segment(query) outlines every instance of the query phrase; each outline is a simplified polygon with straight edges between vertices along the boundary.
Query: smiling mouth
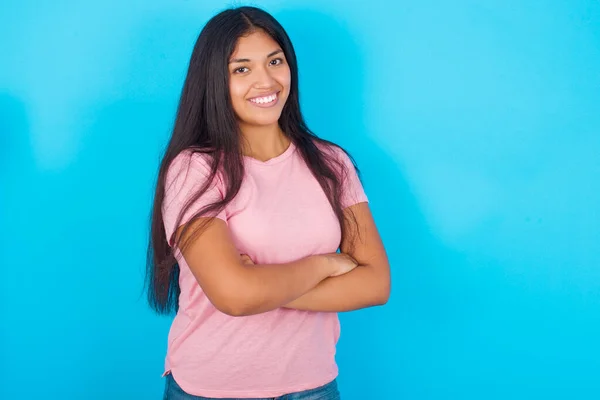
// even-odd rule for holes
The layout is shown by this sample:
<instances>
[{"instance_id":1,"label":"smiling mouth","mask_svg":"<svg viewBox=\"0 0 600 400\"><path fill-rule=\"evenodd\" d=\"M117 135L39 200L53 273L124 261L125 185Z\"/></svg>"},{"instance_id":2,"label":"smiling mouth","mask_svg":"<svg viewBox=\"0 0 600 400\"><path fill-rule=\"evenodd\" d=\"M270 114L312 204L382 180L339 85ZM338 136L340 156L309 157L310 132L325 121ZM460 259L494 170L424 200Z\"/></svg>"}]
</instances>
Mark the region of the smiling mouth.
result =
<instances>
[{"instance_id":1,"label":"smiling mouth","mask_svg":"<svg viewBox=\"0 0 600 400\"><path fill-rule=\"evenodd\" d=\"M248 101L257 106L262 107L269 107L275 105L278 101L280 92L277 92L266 96L256 97L249 99L248 100Z\"/></svg>"}]
</instances>

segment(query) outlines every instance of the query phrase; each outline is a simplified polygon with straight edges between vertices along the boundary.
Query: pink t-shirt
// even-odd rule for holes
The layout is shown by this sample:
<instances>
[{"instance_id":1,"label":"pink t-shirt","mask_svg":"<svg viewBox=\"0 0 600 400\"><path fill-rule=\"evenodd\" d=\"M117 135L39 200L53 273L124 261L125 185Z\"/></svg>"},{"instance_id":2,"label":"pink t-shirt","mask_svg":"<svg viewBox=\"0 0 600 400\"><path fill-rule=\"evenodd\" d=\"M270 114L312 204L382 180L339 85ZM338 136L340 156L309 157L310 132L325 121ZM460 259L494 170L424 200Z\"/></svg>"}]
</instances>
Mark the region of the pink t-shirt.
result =
<instances>
[{"instance_id":1,"label":"pink t-shirt","mask_svg":"<svg viewBox=\"0 0 600 400\"><path fill-rule=\"evenodd\" d=\"M316 388L333 380L338 374L335 355L340 329L337 313L311 312L280 308L257 315L234 318L217 310L208 299L192 274L185 260L181 256L179 309L170 329L164 374L171 372L179 385L190 394L208 397L274 397L293 392ZM335 252L340 245L341 233L338 221L322 189L292 143L283 154L264 162L245 156L245 176L239 194L217 217L227 222L239 254L248 254L256 264L286 263L312 255ZM187 198L206 181L209 171L206 156L183 151L173 162L168 170L163 214L166 233L169 239L175 230L176 219ZM343 208L367 200L363 188L348 157L338 149L332 149L348 169L348 177L343 183ZM224 187L218 174L215 183L185 216L183 222L187 221L195 211L223 196Z\"/></svg>"}]
</instances>

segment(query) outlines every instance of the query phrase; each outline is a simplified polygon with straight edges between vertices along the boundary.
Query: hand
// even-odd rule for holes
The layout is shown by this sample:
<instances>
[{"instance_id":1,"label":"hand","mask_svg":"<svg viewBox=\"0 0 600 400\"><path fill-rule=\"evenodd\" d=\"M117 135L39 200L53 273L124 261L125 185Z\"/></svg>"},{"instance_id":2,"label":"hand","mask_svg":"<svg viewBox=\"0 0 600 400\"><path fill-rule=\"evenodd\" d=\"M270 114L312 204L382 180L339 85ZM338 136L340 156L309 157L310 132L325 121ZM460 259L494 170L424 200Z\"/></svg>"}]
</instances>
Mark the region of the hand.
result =
<instances>
[{"instance_id":1,"label":"hand","mask_svg":"<svg viewBox=\"0 0 600 400\"><path fill-rule=\"evenodd\" d=\"M353 258L349 255L345 253L330 253L324 255L328 260L334 264L334 272L329 277L334 277L342 275L351 271L358 266L358 262Z\"/></svg>"},{"instance_id":2,"label":"hand","mask_svg":"<svg viewBox=\"0 0 600 400\"><path fill-rule=\"evenodd\" d=\"M254 265L254 264L253 260L247 255L243 254L241 256L242 263L245 265Z\"/></svg>"}]
</instances>

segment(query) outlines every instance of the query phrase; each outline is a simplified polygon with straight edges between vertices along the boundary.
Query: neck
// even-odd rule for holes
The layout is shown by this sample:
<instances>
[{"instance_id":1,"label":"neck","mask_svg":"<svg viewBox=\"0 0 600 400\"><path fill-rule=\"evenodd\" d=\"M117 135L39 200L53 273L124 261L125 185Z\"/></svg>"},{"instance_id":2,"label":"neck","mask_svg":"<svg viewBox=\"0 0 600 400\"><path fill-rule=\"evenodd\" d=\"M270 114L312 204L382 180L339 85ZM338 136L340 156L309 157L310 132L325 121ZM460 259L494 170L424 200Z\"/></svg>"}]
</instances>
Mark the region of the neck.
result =
<instances>
[{"instance_id":1,"label":"neck","mask_svg":"<svg viewBox=\"0 0 600 400\"><path fill-rule=\"evenodd\" d=\"M278 156L284 152L288 147L291 141L285 135L277 123L269 126L241 126L242 139L241 143L243 155L251 157L261 161L265 161Z\"/></svg>"}]
</instances>

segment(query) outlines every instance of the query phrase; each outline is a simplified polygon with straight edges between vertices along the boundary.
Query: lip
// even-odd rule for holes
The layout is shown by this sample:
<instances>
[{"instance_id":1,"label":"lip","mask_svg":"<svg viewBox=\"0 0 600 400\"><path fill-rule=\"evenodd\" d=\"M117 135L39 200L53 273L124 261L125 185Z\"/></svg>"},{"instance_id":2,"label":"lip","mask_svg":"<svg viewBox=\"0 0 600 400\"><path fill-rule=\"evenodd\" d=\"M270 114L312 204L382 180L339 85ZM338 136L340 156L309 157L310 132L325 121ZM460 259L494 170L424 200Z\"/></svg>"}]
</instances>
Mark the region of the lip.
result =
<instances>
[{"instance_id":1,"label":"lip","mask_svg":"<svg viewBox=\"0 0 600 400\"><path fill-rule=\"evenodd\" d=\"M273 107L278 104L280 97L280 91L275 91L277 92L273 92L258 96L255 96L250 99L246 100L252 105L261 108L269 108ZM275 100L269 103L262 103L264 104L252 102L251 99L253 99L261 97L267 97L275 94L277 96Z\"/></svg>"}]
</instances>

